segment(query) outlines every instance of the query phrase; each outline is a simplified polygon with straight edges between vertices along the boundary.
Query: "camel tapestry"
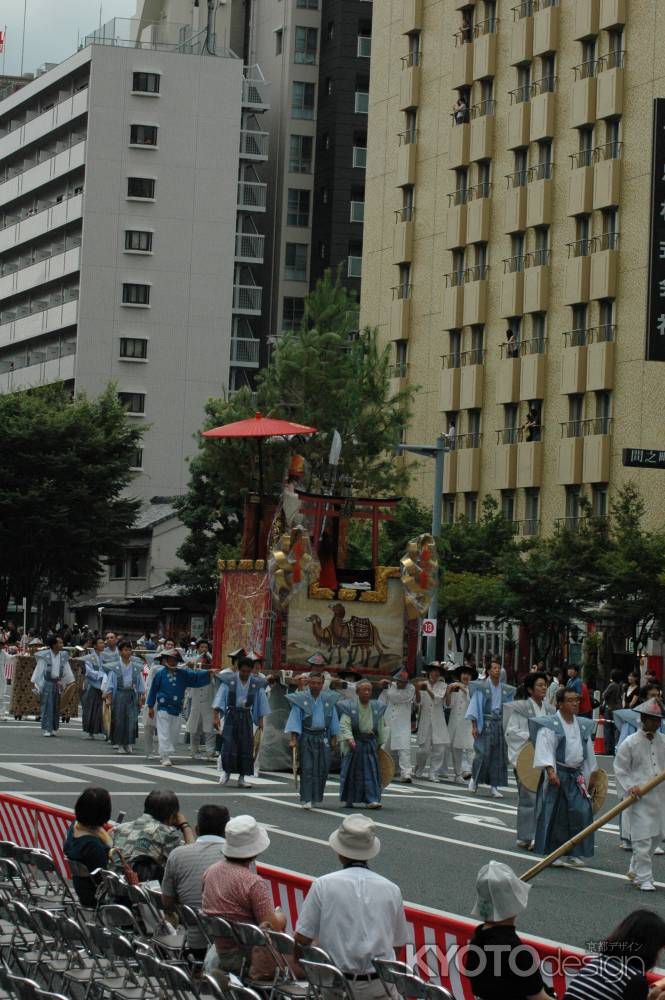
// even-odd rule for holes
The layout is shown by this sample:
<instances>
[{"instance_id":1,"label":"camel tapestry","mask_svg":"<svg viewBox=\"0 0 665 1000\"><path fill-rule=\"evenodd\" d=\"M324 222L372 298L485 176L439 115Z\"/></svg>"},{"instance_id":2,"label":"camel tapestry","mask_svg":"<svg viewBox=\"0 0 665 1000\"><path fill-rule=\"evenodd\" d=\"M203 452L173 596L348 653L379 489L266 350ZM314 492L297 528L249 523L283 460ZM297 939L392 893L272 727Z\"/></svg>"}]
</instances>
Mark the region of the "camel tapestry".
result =
<instances>
[{"instance_id":1,"label":"camel tapestry","mask_svg":"<svg viewBox=\"0 0 665 1000\"><path fill-rule=\"evenodd\" d=\"M402 584L398 578L387 579L385 601L369 601L354 600L324 599L309 596L306 587L295 594L289 605L286 657L287 664L310 669L318 653L325 660L323 667L344 669L352 665L368 670L379 670L383 673L395 670L403 663L404 633L404 601Z\"/></svg>"}]
</instances>

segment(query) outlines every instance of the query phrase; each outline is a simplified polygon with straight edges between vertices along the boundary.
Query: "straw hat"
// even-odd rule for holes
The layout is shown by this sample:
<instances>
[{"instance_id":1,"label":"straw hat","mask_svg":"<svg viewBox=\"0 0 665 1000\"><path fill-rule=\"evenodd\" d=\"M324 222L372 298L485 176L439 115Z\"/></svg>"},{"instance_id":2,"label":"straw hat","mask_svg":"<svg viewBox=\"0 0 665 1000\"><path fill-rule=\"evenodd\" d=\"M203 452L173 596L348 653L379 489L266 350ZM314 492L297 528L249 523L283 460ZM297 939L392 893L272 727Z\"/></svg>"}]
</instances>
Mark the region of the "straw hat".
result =
<instances>
[{"instance_id":1,"label":"straw hat","mask_svg":"<svg viewBox=\"0 0 665 1000\"><path fill-rule=\"evenodd\" d=\"M241 815L230 819L226 826L224 837L225 841L222 850L226 857L239 859L252 858L266 850L271 843L265 827L259 824L254 817L247 815Z\"/></svg>"},{"instance_id":2,"label":"straw hat","mask_svg":"<svg viewBox=\"0 0 665 1000\"><path fill-rule=\"evenodd\" d=\"M501 921L518 915L526 909L531 886L520 880L509 866L501 862L491 861L480 869L476 883L476 899L471 915L479 919L492 922Z\"/></svg>"},{"instance_id":3,"label":"straw hat","mask_svg":"<svg viewBox=\"0 0 665 1000\"><path fill-rule=\"evenodd\" d=\"M368 860L378 855L381 848L381 843L375 832L375 824L366 817L361 815L346 817L339 827L329 836L329 843L332 849L340 856L354 860Z\"/></svg>"},{"instance_id":4,"label":"straw hat","mask_svg":"<svg viewBox=\"0 0 665 1000\"><path fill-rule=\"evenodd\" d=\"M665 711L663 710L663 706L660 700L656 698L652 698L642 703L634 708L634 711L641 715L656 718L665 718Z\"/></svg>"}]
</instances>

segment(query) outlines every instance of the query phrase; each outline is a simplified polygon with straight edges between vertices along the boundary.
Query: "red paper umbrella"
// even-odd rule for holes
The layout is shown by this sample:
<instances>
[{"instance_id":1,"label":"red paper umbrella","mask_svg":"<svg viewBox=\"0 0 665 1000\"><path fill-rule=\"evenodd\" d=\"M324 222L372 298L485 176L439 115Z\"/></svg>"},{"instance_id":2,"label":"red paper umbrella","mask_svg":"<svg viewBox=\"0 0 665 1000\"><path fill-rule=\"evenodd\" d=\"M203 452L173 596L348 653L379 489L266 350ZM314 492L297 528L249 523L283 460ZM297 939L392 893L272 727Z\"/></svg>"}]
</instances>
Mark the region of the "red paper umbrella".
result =
<instances>
[{"instance_id":1,"label":"red paper umbrella","mask_svg":"<svg viewBox=\"0 0 665 1000\"><path fill-rule=\"evenodd\" d=\"M209 438L254 438L258 440L259 467L259 493L263 494L263 468L261 444L261 439L273 437L288 437L298 435L310 435L316 433L315 428L285 420L265 417L258 411L254 417L245 419L231 423L203 432L203 436Z\"/></svg>"}]
</instances>

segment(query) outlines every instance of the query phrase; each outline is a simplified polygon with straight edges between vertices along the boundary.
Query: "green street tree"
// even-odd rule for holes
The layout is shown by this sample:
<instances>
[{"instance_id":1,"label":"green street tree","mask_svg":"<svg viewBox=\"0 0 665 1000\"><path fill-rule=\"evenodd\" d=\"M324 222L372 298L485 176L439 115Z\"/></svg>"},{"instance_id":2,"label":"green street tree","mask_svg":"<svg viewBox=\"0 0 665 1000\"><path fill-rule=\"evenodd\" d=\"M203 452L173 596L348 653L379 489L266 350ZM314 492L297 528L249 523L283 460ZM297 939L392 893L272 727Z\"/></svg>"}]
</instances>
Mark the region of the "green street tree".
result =
<instances>
[{"instance_id":1,"label":"green street tree","mask_svg":"<svg viewBox=\"0 0 665 1000\"><path fill-rule=\"evenodd\" d=\"M73 399L63 383L0 396L0 464L5 471L0 481L0 548L1 558L0 617L4 615L10 594L18 602L25 596L30 603L51 592L63 597L93 589L105 568L105 558L118 555L140 505L122 493L132 483L133 456L141 441L141 429L129 419L113 385L93 401L82 394Z\"/></svg>"},{"instance_id":2,"label":"green street tree","mask_svg":"<svg viewBox=\"0 0 665 1000\"><path fill-rule=\"evenodd\" d=\"M265 414L317 427L317 434L298 442L297 449L305 458L309 469L306 486L320 490L328 471L328 458L333 430L338 430L343 441L338 477L351 484L355 495L385 496L401 493L409 477L404 467L394 459L393 449L409 419L414 388L393 392L389 349L380 347L375 330L358 331L358 306L339 280L328 273L306 298L303 321L296 330L284 332L277 341L270 362L258 379L258 408ZM257 487L257 447L253 442L200 439L198 455L192 460L188 492L178 505L179 513L190 532L178 554L187 566L173 573L171 578L201 597L213 600L217 558L238 554L244 495ZM253 415L251 393L242 391L229 400L208 400L204 430ZM278 495L288 460L288 446L276 442L263 447L266 490Z\"/></svg>"}]
</instances>

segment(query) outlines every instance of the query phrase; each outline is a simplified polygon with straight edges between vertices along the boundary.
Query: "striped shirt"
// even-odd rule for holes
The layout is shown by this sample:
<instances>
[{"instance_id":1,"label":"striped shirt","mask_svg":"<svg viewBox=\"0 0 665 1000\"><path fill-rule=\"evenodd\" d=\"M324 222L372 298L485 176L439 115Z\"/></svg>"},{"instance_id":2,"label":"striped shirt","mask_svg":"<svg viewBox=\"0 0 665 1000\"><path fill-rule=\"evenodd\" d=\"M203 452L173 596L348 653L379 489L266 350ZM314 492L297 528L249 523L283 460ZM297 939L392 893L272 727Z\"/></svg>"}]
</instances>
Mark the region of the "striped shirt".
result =
<instances>
[{"instance_id":1,"label":"striped shirt","mask_svg":"<svg viewBox=\"0 0 665 1000\"><path fill-rule=\"evenodd\" d=\"M563 1000L646 1000L648 993L648 983L639 962L631 966L627 960L619 957L595 955L591 957L582 970L577 974L568 987Z\"/></svg>"}]
</instances>

